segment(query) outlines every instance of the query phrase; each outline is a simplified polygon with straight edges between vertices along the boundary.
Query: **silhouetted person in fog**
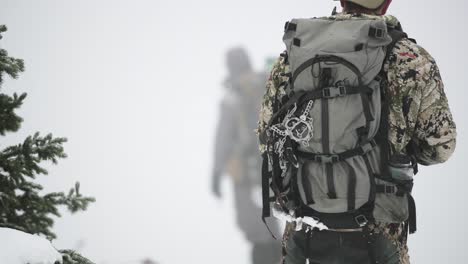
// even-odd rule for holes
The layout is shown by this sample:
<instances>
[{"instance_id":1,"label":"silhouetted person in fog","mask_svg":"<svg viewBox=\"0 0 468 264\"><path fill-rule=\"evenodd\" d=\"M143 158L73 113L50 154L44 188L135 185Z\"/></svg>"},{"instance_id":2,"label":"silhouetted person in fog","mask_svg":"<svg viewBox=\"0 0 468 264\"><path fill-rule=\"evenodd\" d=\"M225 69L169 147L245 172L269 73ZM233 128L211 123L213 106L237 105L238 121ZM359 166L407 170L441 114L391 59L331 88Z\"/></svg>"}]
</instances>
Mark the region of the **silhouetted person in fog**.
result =
<instances>
[{"instance_id":1,"label":"silhouetted person in fog","mask_svg":"<svg viewBox=\"0 0 468 264\"><path fill-rule=\"evenodd\" d=\"M261 177L260 173L261 161L258 152L256 135L254 131L257 125L257 117L267 75L254 72L246 52L241 48L235 48L227 51L227 64L229 75L225 82L226 90L221 106L220 120L217 127L214 162L212 185L212 191L216 197L221 198L220 185L221 177L225 174L229 175L233 183L237 218L237 223L252 247L252 264L274 264L280 262L280 244L274 240L263 224L259 215L261 195ZM273 224L269 224L272 231L279 228Z\"/></svg>"},{"instance_id":2,"label":"silhouetted person in fog","mask_svg":"<svg viewBox=\"0 0 468 264\"><path fill-rule=\"evenodd\" d=\"M158 263L150 259L146 259L142 261L142 264L158 264Z\"/></svg>"}]
</instances>

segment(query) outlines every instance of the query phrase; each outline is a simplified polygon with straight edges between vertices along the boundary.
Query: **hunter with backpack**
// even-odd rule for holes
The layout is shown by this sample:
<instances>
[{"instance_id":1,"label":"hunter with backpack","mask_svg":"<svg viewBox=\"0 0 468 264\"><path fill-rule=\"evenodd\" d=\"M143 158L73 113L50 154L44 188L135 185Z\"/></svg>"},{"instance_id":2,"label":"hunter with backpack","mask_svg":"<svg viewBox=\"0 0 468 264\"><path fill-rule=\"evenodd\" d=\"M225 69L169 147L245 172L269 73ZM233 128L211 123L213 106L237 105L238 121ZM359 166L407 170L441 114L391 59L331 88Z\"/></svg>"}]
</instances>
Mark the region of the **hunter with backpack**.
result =
<instances>
[{"instance_id":1,"label":"hunter with backpack","mask_svg":"<svg viewBox=\"0 0 468 264\"><path fill-rule=\"evenodd\" d=\"M283 263L348 264L378 263L383 264L409 264L407 234L416 232L416 205L412 195L413 177L418 171L418 164L429 165L445 162L454 151L456 143L456 127L451 115L438 68L433 58L404 32L398 20L392 16L384 16L392 0L340 0L344 11L325 18L294 19L286 23L283 40L286 48L272 69L260 112L258 131L262 155L263 219L272 214L288 221L283 240Z\"/></svg>"}]
</instances>

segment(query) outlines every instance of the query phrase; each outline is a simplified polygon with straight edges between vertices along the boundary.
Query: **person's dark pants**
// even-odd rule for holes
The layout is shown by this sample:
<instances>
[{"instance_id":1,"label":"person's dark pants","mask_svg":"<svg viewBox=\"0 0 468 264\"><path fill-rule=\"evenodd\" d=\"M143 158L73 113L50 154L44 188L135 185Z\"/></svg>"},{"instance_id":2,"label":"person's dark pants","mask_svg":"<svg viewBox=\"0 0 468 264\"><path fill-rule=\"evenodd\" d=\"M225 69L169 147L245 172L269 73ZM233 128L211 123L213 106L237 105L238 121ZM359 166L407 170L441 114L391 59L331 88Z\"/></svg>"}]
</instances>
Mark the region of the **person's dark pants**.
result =
<instances>
[{"instance_id":1,"label":"person's dark pants","mask_svg":"<svg viewBox=\"0 0 468 264\"><path fill-rule=\"evenodd\" d=\"M406 241L398 238L398 236L402 236L401 232L397 235L390 233L388 228L377 229L370 233L360 232L346 232L324 231L313 230L308 233L304 230L298 231L292 231L284 242L283 259L283 264L304 264L308 258L310 264L372 264L376 263L381 264L409 264L409 259L407 254Z\"/></svg>"}]
</instances>

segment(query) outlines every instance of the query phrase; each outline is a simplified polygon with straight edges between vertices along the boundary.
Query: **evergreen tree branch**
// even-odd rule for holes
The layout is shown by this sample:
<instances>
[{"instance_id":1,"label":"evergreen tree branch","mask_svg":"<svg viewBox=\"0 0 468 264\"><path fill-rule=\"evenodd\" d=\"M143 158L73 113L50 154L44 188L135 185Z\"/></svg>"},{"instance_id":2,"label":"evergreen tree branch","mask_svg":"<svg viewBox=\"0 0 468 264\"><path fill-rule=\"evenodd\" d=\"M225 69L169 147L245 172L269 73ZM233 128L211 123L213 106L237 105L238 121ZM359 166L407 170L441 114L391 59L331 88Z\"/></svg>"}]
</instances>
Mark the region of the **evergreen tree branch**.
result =
<instances>
[{"instance_id":1,"label":"evergreen tree branch","mask_svg":"<svg viewBox=\"0 0 468 264\"><path fill-rule=\"evenodd\" d=\"M5 135L6 132L14 132L18 131L23 120L22 118L18 116L15 112L16 109L20 108L23 102L27 95L26 92L18 96L16 93L11 96L4 94L0 94L0 135Z\"/></svg>"},{"instance_id":2,"label":"evergreen tree branch","mask_svg":"<svg viewBox=\"0 0 468 264\"><path fill-rule=\"evenodd\" d=\"M79 182L67 194L63 192L55 192L41 195L42 186L31 181L38 175L48 173L46 169L39 164L44 161L49 161L53 163L57 163L58 159L66 157L63 147L63 143L66 142L66 138L55 138L50 134L42 137L37 133L25 139L23 143L13 146L8 147L0 153L0 226L5 225L12 224L29 233L36 234L42 234L51 240L57 237L51 230L54 223L53 217L61 217L58 206L64 206L72 213L86 210L89 204L95 201L95 198L83 196L79 191Z\"/></svg>"},{"instance_id":3,"label":"evergreen tree branch","mask_svg":"<svg viewBox=\"0 0 468 264\"><path fill-rule=\"evenodd\" d=\"M57 237L51 230L54 223L53 217L60 217L59 206L65 207L72 213L86 210L89 204L95 201L94 198L81 195L78 182L67 194L63 192L55 192L41 195L43 187L39 184L33 182L37 175L44 175L48 174L47 170L41 166L42 162L47 161L56 164L59 159L67 158L62 145L66 142L66 138L55 138L50 134L43 137L38 133L26 138L23 143L5 148L0 153L0 226L20 230L28 233L46 236L50 240ZM4 94L0 94L0 135L5 135L6 132L15 132L19 129L23 119L14 112L22 106L26 93L19 95L15 94L11 96ZM0 89L6 75L14 79L18 78L19 74L25 69L23 60L9 56L6 50L0 48ZM60 252L63 254L64 264L94 264L74 251L64 250ZM0 25L0 40L7 29L5 25Z\"/></svg>"},{"instance_id":4,"label":"evergreen tree branch","mask_svg":"<svg viewBox=\"0 0 468 264\"><path fill-rule=\"evenodd\" d=\"M18 77L19 73L23 72L25 69L23 60L8 56L8 52L4 49L0 49L0 85L3 83L4 75L5 74L9 75L11 78L15 79ZM3 33L7 31L7 27L4 25L0 25L0 40L2 37L1 33Z\"/></svg>"},{"instance_id":5,"label":"evergreen tree branch","mask_svg":"<svg viewBox=\"0 0 468 264\"><path fill-rule=\"evenodd\" d=\"M94 264L94 263L72 250L61 250L59 252L62 254L63 258L63 264Z\"/></svg>"},{"instance_id":6,"label":"evergreen tree branch","mask_svg":"<svg viewBox=\"0 0 468 264\"><path fill-rule=\"evenodd\" d=\"M0 94L0 135L3 135L7 132L15 132L19 129L23 119L17 115L16 116L15 110L21 106L23 102L26 97L25 93L18 95L16 93L12 96L4 94ZM0 88L3 83L4 76L7 75L14 79L18 78L19 73L23 72L25 68L23 60L8 56L8 52L4 49L0 49ZM2 33L6 32L7 29L5 25L0 25L0 40L2 37Z\"/></svg>"}]
</instances>

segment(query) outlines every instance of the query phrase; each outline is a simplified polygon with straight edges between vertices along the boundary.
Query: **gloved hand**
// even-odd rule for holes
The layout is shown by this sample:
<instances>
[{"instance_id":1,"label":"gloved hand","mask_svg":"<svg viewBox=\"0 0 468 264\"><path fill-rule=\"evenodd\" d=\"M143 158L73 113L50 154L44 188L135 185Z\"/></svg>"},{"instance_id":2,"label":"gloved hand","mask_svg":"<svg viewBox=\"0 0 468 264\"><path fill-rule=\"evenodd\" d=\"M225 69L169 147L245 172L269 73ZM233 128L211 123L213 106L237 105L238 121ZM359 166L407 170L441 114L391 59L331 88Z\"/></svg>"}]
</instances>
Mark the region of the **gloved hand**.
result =
<instances>
[{"instance_id":1,"label":"gloved hand","mask_svg":"<svg viewBox=\"0 0 468 264\"><path fill-rule=\"evenodd\" d=\"M220 173L216 172L213 175L212 181L212 185L211 188L214 196L219 199L223 197L222 196L220 185L221 176Z\"/></svg>"}]
</instances>

